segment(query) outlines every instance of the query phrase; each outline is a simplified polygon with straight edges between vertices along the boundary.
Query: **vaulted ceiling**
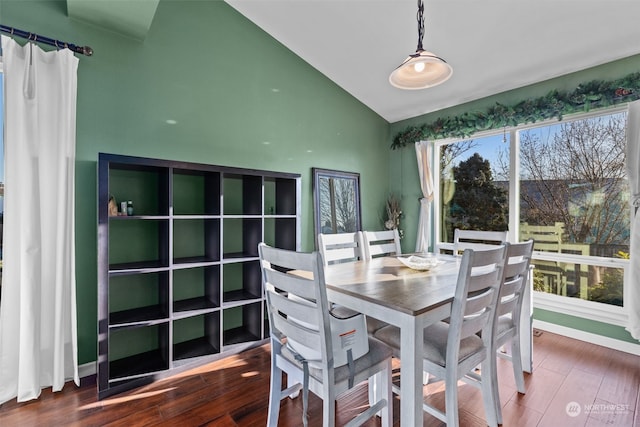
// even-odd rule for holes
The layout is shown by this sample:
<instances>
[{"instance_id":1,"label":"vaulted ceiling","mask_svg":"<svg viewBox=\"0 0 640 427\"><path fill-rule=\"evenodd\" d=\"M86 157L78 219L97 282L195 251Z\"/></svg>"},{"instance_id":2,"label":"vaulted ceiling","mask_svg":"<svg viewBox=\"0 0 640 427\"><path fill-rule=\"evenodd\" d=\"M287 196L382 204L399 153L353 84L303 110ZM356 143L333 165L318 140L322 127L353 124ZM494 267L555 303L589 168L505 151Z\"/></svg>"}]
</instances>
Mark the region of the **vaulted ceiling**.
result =
<instances>
[{"instance_id":1,"label":"vaulted ceiling","mask_svg":"<svg viewBox=\"0 0 640 427\"><path fill-rule=\"evenodd\" d=\"M453 66L453 77L440 86L418 91L403 91L388 84L389 73L417 48L416 0L224 0L230 5L356 98L390 122L394 122L595 66L640 53L640 27L634 18L640 15L640 2L631 0L425 0L425 27L424 48L442 57ZM72 18L82 20L142 40L153 23L153 17L160 0L67 0L68 13Z\"/></svg>"}]
</instances>

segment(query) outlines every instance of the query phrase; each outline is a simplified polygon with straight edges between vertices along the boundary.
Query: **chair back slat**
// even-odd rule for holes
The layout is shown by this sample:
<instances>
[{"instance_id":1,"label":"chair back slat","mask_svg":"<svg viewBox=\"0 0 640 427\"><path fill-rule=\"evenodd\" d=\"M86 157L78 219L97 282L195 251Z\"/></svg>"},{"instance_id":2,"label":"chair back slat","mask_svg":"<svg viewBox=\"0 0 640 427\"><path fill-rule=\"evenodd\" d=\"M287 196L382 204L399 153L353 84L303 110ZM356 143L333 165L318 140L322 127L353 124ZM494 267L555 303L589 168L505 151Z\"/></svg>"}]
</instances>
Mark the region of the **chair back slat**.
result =
<instances>
[{"instance_id":1,"label":"chair back slat","mask_svg":"<svg viewBox=\"0 0 640 427\"><path fill-rule=\"evenodd\" d=\"M386 256L396 254L396 247L394 243L385 243L381 244L376 244L369 247L369 253L372 259L373 258L381 256Z\"/></svg>"},{"instance_id":2,"label":"chair back slat","mask_svg":"<svg viewBox=\"0 0 640 427\"><path fill-rule=\"evenodd\" d=\"M277 266L281 269L288 270L299 270L312 272L317 268L316 265L317 261L316 256L309 256L311 254L292 251L284 251L265 245L261 245L262 257L263 260L267 260L269 263Z\"/></svg>"},{"instance_id":3,"label":"chair back slat","mask_svg":"<svg viewBox=\"0 0 640 427\"><path fill-rule=\"evenodd\" d=\"M503 299L499 302L497 310L497 316L501 316L512 313L515 309L518 302L518 298L512 294L508 299Z\"/></svg>"},{"instance_id":4,"label":"chair back slat","mask_svg":"<svg viewBox=\"0 0 640 427\"><path fill-rule=\"evenodd\" d=\"M356 261L361 259L359 252L359 248L355 247L337 247L325 252L324 260L325 264L332 264L340 262L351 262Z\"/></svg>"},{"instance_id":5,"label":"chair back slat","mask_svg":"<svg viewBox=\"0 0 640 427\"><path fill-rule=\"evenodd\" d=\"M269 289L270 299L269 304L283 316L292 321L297 325L301 325L307 329L314 331L319 332L322 320L318 315L317 305L292 294L282 294Z\"/></svg>"},{"instance_id":6,"label":"chair back slat","mask_svg":"<svg viewBox=\"0 0 640 427\"><path fill-rule=\"evenodd\" d=\"M317 296L316 289L313 278L310 279L290 274L286 272L270 269L266 269L264 273L266 279L265 284L268 285L275 286L278 291L291 293L299 296L307 300L315 301ZM272 284L277 283L277 286Z\"/></svg>"},{"instance_id":7,"label":"chair back slat","mask_svg":"<svg viewBox=\"0 0 640 427\"><path fill-rule=\"evenodd\" d=\"M469 279L468 290L469 293L481 291L494 285L496 281L500 282L502 279L502 267L491 264L479 268L475 268L473 274ZM481 253L485 251L475 251L475 253Z\"/></svg>"},{"instance_id":8,"label":"chair back slat","mask_svg":"<svg viewBox=\"0 0 640 427\"><path fill-rule=\"evenodd\" d=\"M508 278L516 277L517 276L527 269L530 261L529 257L525 258L519 257L517 258L513 258L509 259L508 264L505 265L505 277Z\"/></svg>"},{"instance_id":9,"label":"chair back slat","mask_svg":"<svg viewBox=\"0 0 640 427\"><path fill-rule=\"evenodd\" d=\"M454 229L454 255L458 255L466 249L472 249L475 251L481 251L486 250L501 244L507 240L507 231L496 231L472 230Z\"/></svg>"},{"instance_id":10,"label":"chair back slat","mask_svg":"<svg viewBox=\"0 0 640 427\"><path fill-rule=\"evenodd\" d=\"M326 265L343 262L351 262L363 259L364 255L361 231L351 233L325 234L322 233L318 234L318 248L323 258L324 265Z\"/></svg>"},{"instance_id":11,"label":"chair back slat","mask_svg":"<svg viewBox=\"0 0 640 427\"><path fill-rule=\"evenodd\" d=\"M398 230L393 228L392 230L370 231L362 231L363 244L365 251L365 258L370 259L378 257L394 255L401 255L401 248Z\"/></svg>"},{"instance_id":12,"label":"chair back slat","mask_svg":"<svg viewBox=\"0 0 640 427\"><path fill-rule=\"evenodd\" d=\"M496 291L494 287L489 287L481 292L468 297L465 306L464 314L465 318L470 318L477 317L478 314L483 313L492 302L495 296L493 295Z\"/></svg>"},{"instance_id":13,"label":"chair back slat","mask_svg":"<svg viewBox=\"0 0 640 427\"><path fill-rule=\"evenodd\" d=\"M321 345L321 338L319 332L306 328L302 325L292 320L281 315L274 317L273 322L276 329L282 336L286 336L289 341L293 340L293 341L311 349L318 349Z\"/></svg>"}]
</instances>

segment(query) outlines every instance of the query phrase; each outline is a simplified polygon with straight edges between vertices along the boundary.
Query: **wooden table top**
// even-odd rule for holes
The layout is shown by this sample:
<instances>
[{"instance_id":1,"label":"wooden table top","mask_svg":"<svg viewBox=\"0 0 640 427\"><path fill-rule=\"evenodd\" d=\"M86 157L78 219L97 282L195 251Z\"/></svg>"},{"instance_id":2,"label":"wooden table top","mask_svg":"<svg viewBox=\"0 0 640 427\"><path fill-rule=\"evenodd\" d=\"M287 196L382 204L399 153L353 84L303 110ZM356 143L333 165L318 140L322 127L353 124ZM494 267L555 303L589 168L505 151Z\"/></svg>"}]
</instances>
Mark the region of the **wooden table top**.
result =
<instances>
[{"instance_id":1,"label":"wooden table top","mask_svg":"<svg viewBox=\"0 0 640 427\"><path fill-rule=\"evenodd\" d=\"M394 310L414 316L420 315L444 304L448 304L453 300L459 267L459 261L455 257L438 255L438 259L444 262L430 271L420 271L411 269L402 264L396 257L388 257L378 258L368 261L334 264L325 267L325 279L328 290L342 293L384 306Z\"/></svg>"}]
</instances>

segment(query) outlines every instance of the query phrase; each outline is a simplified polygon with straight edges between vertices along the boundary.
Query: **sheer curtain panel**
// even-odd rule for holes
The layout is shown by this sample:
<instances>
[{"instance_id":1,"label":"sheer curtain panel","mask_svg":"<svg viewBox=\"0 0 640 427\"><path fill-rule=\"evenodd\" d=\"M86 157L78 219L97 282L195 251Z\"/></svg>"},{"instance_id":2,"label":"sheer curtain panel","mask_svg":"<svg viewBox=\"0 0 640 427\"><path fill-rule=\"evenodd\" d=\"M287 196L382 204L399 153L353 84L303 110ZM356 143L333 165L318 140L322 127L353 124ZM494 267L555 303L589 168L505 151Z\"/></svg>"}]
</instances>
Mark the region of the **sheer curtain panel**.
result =
<instances>
[{"instance_id":1,"label":"sheer curtain panel","mask_svg":"<svg viewBox=\"0 0 640 427\"><path fill-rule=\"evenodd\" d=\"M420 183L423 197L420 200L420 209L419 222L416 243L416 252L428 251L430 244L431 218L431 204L433 200L433 182L430 165L433 150L432 144L426 141L420 141L415 143L416 154L417 158L419 173Z\"/></svg>"},{"instance_id":2,"label":"sheer curtain panel","mask_svg":"<svg viewBox=\"0 0 640 427\"><path fill-rule=\"evenodd\" d=\"M640 340L640 211L636 211L640 208L640 101L635 101L629 105L627 127L627 171L629 182L632 208L635 213L631 227L630 252L630 260L625 285L627 291L625 305L629 315L629 324L627 329L635 339Z\"/></svg>"},{"instance_id":3,"label":"sheer curtain panel","mask_svg":"<svg viewBox=\"0 0 640 427\"><path fill-rule=\"evenodd\" d=\"M2 45L5 93L5 179L4 258L0 312L0 404L16 397L19 402L38 398L42 388L51 386L54 391L62 390L66 380L73 379L78 386L75 281L74 191L76 96L78 59L68 50L46 52L32 43L21 46L11 38L2 35Z\"/></svg>"}]
</instances>

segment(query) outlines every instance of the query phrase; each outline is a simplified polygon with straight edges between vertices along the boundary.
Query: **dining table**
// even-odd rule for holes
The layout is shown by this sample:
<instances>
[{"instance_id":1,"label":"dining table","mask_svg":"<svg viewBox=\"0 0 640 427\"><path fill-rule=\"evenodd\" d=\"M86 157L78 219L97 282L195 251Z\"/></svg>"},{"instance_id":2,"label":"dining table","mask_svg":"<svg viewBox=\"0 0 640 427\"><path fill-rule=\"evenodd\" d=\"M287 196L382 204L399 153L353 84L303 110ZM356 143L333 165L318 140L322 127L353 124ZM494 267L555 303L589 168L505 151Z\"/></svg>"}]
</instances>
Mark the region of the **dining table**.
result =
<instances>
[{"instance_id":1,"label":"dining table","mask_svg":"<svg viewBox=\"0 0 640 427\"><path fill-rule=\"evenodd\" d=\"M400 378L400 425L404 427L411 426L421 426L423 422L423 379L422 358L423 328L449 317L454 296L461 257L443 254L419 254L437 259L437 266L424 269L415 269L407 267L397 256L389 256L353 262L326 265L324 270L328 299L332 302L374 318L399 327L401 335L400 356L401 363ZM532 347L531 298L531 280L523 293L525 298L520 335L524 371L532 372L531 352Z\"/></svg>"}]
</instances>

